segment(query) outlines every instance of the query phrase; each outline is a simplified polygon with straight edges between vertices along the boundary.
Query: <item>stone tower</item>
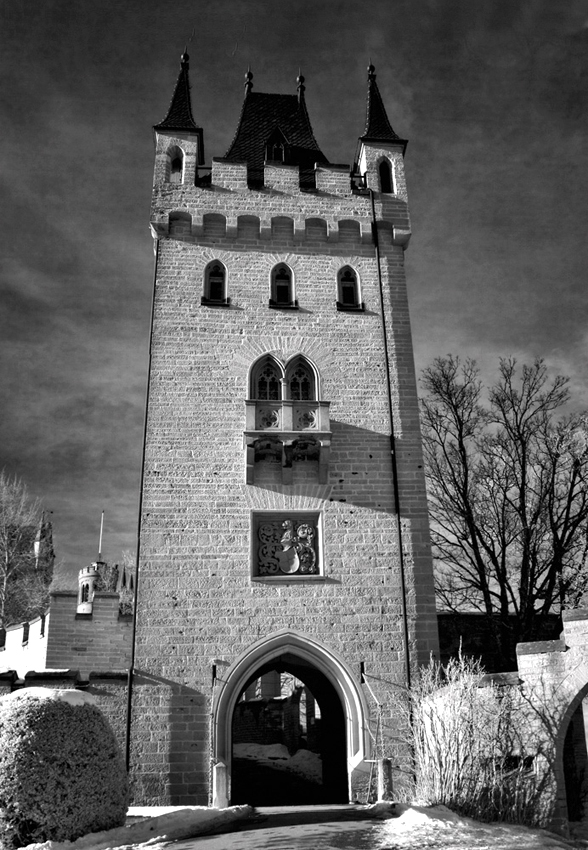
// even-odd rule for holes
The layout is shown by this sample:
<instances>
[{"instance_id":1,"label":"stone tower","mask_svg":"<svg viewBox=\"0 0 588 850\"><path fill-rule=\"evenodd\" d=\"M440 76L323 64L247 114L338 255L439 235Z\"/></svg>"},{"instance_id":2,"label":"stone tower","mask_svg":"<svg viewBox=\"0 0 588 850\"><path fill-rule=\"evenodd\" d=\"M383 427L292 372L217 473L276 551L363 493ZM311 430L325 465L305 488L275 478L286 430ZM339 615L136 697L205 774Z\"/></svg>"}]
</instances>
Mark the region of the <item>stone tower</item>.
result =
<instances>
[{"instance_id":1,"label":"stone tower","mask_svg":"<svg viewBox=\"0 0 588 850\"><path fill-rule=\"evenodd\" d=\"M143 477L130 756L138 802L157 804L347 802L366 789L372 758L398 755L394 741L399 686L438 646L414 370L403 257L411 233L403 160L406 143L391 129L371 65L368 72L367 120L354 167L330 164L315 140L305 103L304 77L297 77L297 94L256 94L248 71L239 125L226 155L204 168L203 130L194 122L190 98L188 55L184 54L169 112L155 128L156 152L151 222L156 256L149 392ZM304 789L280 782L296 749L308 749L318 768ZM261 761L267 745L282 746L282 774Z\"/></svg>"}]
</instances>

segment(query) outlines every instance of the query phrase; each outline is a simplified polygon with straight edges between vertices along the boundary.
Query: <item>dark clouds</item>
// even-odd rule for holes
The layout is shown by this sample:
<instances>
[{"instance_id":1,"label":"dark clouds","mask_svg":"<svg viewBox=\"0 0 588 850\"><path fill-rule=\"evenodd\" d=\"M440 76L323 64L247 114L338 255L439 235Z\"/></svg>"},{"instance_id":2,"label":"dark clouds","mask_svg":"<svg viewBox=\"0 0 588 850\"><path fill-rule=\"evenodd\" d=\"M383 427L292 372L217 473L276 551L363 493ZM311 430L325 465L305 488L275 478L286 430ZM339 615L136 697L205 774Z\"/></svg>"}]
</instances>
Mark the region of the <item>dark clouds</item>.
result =
<instances>
[{"instance_id":1,"label":"dark clouds","mask_svg":"<svg viewBox=\"0 0 588 850\"><path fill-rule=\"evenodd\" d=\"M414 234L406 261L418 366L448 351L477 357L488 373L499 355L546 356L553 370L569 373L579 403L586 403L586 294L588 183L586 124L588 101L588 4L583 0L474 3L469 0L294 0L286 5L264 0L179 0L173 4L152 0L42 0L21 0L0 5L0 121L0 215L3 235L0 262L0 464L21 475L53 512L58 551L70 571L95 557L101 508L106 508L105 554L114 560L135 541L152 273L152 249L148 223L153 156L152 125L165 115L177 73L180 52L189 41L194 114L204 128L207 162L226 151L235 129L242 100L243 74L251 63L256 91L294 92L299 66L306 78L308 107L318 142L332 162L351 162L364 124L367 61L372 58L392 126L408 139L407 175Z\"/></svg>"}]
</instances>

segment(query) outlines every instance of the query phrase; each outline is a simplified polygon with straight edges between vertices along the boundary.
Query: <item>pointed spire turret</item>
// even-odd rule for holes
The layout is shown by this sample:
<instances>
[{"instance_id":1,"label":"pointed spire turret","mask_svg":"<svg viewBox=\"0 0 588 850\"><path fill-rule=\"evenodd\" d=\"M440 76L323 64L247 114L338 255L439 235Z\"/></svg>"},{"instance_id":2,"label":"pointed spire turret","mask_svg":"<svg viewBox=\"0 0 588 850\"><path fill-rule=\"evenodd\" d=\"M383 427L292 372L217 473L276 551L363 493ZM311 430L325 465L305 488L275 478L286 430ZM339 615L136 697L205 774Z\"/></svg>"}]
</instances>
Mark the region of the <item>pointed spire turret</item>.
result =
<instances>
[{"instance_id":1,"label":"pointed spire turret","mask_svg":"<svg viewBox=\"0 0 588 850\"><path fill-rule=\"evenodd\" d=\"M399 137L393 129L388 119L376 80L375 66L370 62L368 69L368 87L366 117L366 123L364 133L360 138L361 141L380 142L397 142L403 145L403 151L408 143Z\"/></svg>"},{"instance_id":2,"label":"pointed spire turret","mask_svg":"<svg viewBox=\"0 0 588 850\"><path fill-rule=\"evenodd\" d=\"M189 55L185 51L181 57L181 66L172 99L166 116L159 124L155 125L155 130L197 131L201 133L201 129L196 125L192 117L189 78Z\"/></svg>"}]
</instances>

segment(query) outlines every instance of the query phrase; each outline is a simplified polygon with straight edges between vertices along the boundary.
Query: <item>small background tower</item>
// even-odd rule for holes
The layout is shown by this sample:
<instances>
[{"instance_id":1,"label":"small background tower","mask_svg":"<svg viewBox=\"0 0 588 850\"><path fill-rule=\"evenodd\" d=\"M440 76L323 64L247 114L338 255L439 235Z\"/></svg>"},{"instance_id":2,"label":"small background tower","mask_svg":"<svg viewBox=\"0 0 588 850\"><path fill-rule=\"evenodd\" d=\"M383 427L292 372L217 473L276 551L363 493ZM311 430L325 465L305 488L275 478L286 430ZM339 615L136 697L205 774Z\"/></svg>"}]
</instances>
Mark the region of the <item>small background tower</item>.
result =
<instances>
[{"instance_id":1,"label":"small background tower","mask_svg":"<svg viewBox=\"0 0 588 850\"><path fill-rule=\"evenodd\" d=\"M92 607L96 588L99 578L99 568L100 564L94 561L91 565L81 568L78 574L78 596L77 613L82 614L88 614L92 613Z\"/></svg>"}]
</instances>

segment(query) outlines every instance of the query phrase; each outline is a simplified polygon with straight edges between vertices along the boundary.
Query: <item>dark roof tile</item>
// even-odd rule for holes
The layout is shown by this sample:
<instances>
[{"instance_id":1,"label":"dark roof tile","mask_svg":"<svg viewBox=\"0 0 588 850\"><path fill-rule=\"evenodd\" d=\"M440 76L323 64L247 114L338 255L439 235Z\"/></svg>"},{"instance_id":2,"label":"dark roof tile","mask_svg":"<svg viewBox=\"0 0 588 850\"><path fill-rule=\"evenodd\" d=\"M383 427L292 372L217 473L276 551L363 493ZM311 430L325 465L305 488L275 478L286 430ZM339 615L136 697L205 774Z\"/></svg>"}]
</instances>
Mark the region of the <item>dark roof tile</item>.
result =
<instances>
[{"instance_id":1,"label":"dark roof tile","mask_svg":"<svg viewBox=\"0 0 588 850\"><path fill-rule=\"evenodd\" d=\"M368 69L368 88L365 131L361 139L373 141L397 141L401 143L406 147L406 141L402 140L394 131L388 119L376 80L376 76L374 66L370 65Z\"/></svg>"},{"instance_id":2,"label":"dark roof tile","mask_svg":"<svg viewBox=\"0 0 588 850\"><path fill-rule=\"evenodd\" d=\"M165 117L159 124L155 125L155 129L191 131L202 131L194 122L191 109L190 89L188 73L189 67L189 57L187 53L183 53L181 60L181 67L172 98L168 111Z\"/></svg>"},{"instance_id":3,"label":"dark roof tile","mask_svg":"<svg viewBox=\"0 0 588 850\"><path fill-rule=\"evenodd\" d=\"M259 93L247 90L235 136L225 156L230 161L247 162L250 180L259 181L263 180L263 168L266 157L266 145L270 137L277 131L283 136L287 149L287 164L295 164L300 166L301 174L312 171L316 162L327 163L327 159L320 149L313 133L303 96Z\"/></svg>"}]
</instances>

